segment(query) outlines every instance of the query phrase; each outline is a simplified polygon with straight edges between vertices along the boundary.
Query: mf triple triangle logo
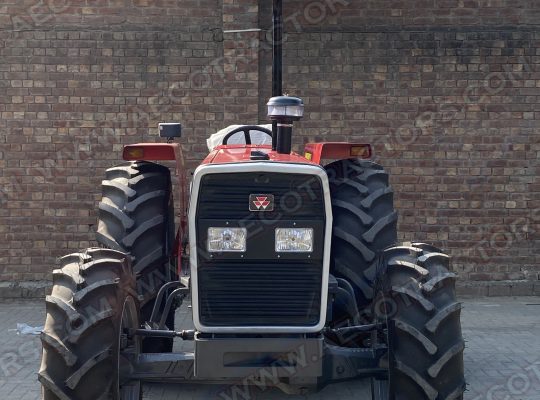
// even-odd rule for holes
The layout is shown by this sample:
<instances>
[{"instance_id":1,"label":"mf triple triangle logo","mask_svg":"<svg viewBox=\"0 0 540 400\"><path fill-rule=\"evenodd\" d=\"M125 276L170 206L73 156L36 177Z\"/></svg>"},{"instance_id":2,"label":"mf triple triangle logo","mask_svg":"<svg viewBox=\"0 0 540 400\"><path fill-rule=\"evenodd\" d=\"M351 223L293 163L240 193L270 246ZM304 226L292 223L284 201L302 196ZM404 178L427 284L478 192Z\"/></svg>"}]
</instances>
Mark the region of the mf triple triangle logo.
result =
<instances>
[{"instance_id":1,"label":"mf triple triangle logo","mask_svg":"<svg viewBox=\"0 0 540 400\"><path fill-rule=\"evenodd\" d=\"M274 195L268 194L251 194L249 198L249 211L257 211L262 212L264 211L269 212L274 210Z\"/></svg>"}]
</instances>

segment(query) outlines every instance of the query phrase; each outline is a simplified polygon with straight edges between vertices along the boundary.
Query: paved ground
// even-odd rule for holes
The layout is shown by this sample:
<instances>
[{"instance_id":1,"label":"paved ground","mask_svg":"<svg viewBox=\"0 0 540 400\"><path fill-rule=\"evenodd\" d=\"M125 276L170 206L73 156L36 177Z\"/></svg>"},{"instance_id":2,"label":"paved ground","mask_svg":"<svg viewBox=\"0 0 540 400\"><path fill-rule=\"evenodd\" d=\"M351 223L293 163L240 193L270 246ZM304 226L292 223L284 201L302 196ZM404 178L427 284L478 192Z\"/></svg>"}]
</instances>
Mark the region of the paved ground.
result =
<instances>
[{"instance_id":1,"label":"paved ground","mask_svg":"<svg viewBox=\"0 0 540 400\"><path fill-rule=\"evenodd\" d=\"M465 300L463 315L464 336L468 343L466 354L466 372L469 388L466 400L540 400L540 297L523 298L497 298ZM35 326L43 324L44 312L43 303L26 301L22 302L6 302L0 304L0 400L39 400L39 386L36 380L36 372L39 366L40 354L39 338L30 336L18 336L13 330L19 321ZM307 396L287 396L278 391L261 391L255 388L250 393L250 398L260 400L283 399L335 400L348 399L371 399L365 381L329 386L319 394ZM145 400L227 399L228 387L177 385L172 386L148 385L145 389ZM189 319L186 310L178 314L178 322L182 323Z\"/></svg>"}]
</instances>

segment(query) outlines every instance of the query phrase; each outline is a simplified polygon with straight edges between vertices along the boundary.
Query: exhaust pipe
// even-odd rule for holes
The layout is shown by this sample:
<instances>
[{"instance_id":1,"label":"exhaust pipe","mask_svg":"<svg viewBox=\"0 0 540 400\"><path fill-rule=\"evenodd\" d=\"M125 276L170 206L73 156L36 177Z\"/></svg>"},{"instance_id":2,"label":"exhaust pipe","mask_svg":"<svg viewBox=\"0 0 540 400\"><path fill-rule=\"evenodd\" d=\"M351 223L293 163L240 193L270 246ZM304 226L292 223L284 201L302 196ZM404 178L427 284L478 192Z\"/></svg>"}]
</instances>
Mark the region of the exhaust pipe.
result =
<instances>
[{"instance_id":1,"label":"exhaust pipe","mask_svg":"<svg viewBox=\"0 0 540 400\"><path fill-rule=\"evenodd\" d=\"M273 24L272 47L273 54L272 67L272 97L268 103L268 115L272 122L272 150L276 151L281 154L290 154L292 149L292 134L293 122L303 118L304 106L302 99L294 97L283 96L283 40L284 32L282 0L273 0Z\"/></svg>"},{"instance_id":2,"label":"exhaust pipe","mask_svg":"<svg viewBox=\"0 0 540 400\"><path fill-rule=\"evenodd\" d=\"M283 96L282 81L283 46L283 32L284 28L283 23L283 15L282 0L273 0L273 33L272 40L273 58L272 81L272 97Z\"/></svg>"},{"instance_id":3,"label":"exhaust pipe","mask_svg":"<svg viewBox=\"0 0 540 400\"><path fill-rule=\"evenodd\" d=\"M267 105L268 107L268 115L272 122L276 127L276 151L281 154L290 154L292 149L292 138L293 122L302 119L304 112L304 105L302 100L296 97L282 96L277 96L270 99Z\"/></svg>"},{"instance_id":4,"label":"exhaust pipe","mask_svg":"<svg viewBox=\"0 0 540 400\"><path fill-rule=\"evenodd\" d=\"M283 92L282 83L282 79L283 45L282 47L283 35L283 15L282 0L273 0L273 21L272 44L272 50L273 54L272 61L272 97L282 96ZM273 120L272 123L272 150L277 151L278 131L277 121Z\"/></svg>"}]
</instances>

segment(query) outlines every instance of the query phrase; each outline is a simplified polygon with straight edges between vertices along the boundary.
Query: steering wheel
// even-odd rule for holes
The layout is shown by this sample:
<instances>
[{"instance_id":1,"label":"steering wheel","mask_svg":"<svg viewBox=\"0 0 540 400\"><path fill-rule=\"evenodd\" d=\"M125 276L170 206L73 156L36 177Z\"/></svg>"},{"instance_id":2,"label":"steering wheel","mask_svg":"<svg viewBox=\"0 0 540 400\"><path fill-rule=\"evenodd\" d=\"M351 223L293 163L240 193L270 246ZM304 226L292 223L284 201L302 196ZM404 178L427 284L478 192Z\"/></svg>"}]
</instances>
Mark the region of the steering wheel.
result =
<instances>
[{"instance_id":1,"label":"steering wheel","mask_svg":"<svg viewBox=\"0 0 540 400\"><path fill-rule=\"evenodd\" d=\"M272 131L268 129L258 126L254 126L246 125L235 129L227 134L224 138L222 143L223 145L227 145L228 144L228 140L235 134L239 132L244 132L245 141L247 145L251 145L252 143L251 142L250 131L259 131L265 133L271 137L272 137Z\"/></svg>"}]
</instances>

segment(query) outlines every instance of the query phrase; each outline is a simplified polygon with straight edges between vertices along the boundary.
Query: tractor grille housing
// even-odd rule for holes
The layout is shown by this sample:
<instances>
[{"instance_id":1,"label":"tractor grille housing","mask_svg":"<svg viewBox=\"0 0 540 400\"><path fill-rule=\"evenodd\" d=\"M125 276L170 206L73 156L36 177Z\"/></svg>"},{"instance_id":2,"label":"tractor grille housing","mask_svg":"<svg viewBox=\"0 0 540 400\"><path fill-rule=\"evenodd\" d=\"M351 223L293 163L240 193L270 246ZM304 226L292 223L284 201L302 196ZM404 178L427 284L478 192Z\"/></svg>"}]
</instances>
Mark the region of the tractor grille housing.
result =
<instances>
[{"instance_id":1,"label":"tractor grille housing","mask_svg":"<svg viewBox=\"0 0 540 400\"><path fill-rule=\"evenodd\" d=\"M265 172L248 172L244 173L205 174L201 179L197 205L196 219L198 251L197 260L197 287L198 315L200 323L207 327L301 327L318 325L321 317L325 214L325 201L321 179L314 175ZM247 249L242 258L238 253L209 254L204 251L208 226L224 226L244 226L248 229ZM314 253L308 254L280 253L279 259L274 247L274 228L289 226L315 227ZM249 212L249 196L255 194L273 194L275 201L274 212Z\"/></svg>"}]
</instances>

